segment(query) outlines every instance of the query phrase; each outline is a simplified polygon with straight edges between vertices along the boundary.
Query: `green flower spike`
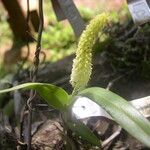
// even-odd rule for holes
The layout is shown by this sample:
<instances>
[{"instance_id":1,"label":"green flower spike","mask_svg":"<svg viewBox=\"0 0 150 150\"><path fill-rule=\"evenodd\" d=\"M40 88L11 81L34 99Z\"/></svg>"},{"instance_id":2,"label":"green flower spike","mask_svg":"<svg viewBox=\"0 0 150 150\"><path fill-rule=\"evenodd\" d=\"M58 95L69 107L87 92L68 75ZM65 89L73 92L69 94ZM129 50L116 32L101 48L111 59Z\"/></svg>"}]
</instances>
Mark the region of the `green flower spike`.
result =
<instances>
[{"instance_id":1,"label":"green flower spike","mask_svg":"<svg viewBox=\"0 0 150 150\"><path fill-rule=\"evenodd\" d=\"M71 78L70 82L74 89L74 92L76 92L85 87L87 84L90 78L92 70L92 49L94 45L99 33L105 26L108 22L109 18L109 16L107 13L103 13L99 15L98 15L92 20L91 20L89 24L83 32L81 36L79 41L78 46L76 53L76 57L73 61L73 66L72 71Z\"/></svg>"}]
</instances>

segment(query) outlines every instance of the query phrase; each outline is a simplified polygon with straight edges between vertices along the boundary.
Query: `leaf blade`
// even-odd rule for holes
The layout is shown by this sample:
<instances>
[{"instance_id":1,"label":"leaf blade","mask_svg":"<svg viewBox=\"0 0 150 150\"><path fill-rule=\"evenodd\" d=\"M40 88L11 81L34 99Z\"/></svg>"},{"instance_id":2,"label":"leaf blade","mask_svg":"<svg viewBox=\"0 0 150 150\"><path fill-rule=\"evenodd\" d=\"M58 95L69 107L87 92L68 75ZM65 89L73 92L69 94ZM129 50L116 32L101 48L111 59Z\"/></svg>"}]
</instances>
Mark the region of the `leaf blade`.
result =
<instances>
[{"instance_id":1,"label":"leaf blade","mask_svg":"<svg viewBox=\"0 0 150 150\"><path fill-rule=\"evenodd\" d=\"M79 95L87 97L94 101L105 109L115 120L118 123L127 131L133 136L143 143L149 147L150 147L150 122L139 113L134 107L121 97L112 92L102 88L94 87L93 88L89 88L84 90L79 93Z\"/></svg>"},{"instance_id":2,"label":"leaf blade","mask_svg":"<svg viewBox=\"0 0 150 150\"><path fill-rule=\"evenodd\" d=\"M81 138L92 144L96 146L100 146L99 147L101 146L101 142L100 141L95 135L88 127L78 120L77 120L73 122L69 121L66 122L69 128L79 136L81 136Z\"/></svg>"},{"instance_id":3,"label":"leaf blade","mask_svg":"<svg viewBox=\"0 0 150 150\"><path fill-rule=\"evenodd\" d=\"M24 89L31 89L36 90L39 94L48 104L48 105L53 107L59 110L62 110L63 109L68 105L69 101L68 95L62 88L55 86L51 84L43 83L25 83L8 89L2 90L0 90L0 94L13 91L15 90Z\"/></svg>"}]
</instances>

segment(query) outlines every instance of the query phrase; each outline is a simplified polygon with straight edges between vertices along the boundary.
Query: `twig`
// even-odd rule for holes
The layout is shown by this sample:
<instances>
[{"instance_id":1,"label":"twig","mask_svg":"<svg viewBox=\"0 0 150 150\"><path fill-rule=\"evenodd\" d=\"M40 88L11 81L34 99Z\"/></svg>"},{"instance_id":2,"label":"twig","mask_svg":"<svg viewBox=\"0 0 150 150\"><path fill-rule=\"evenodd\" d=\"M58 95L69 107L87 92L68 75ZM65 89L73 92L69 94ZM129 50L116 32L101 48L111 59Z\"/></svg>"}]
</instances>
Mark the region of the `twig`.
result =
<instances>
[{"instance_id":1,"label":"twig","mask_svg":"<svg viewBox=\"0 0 150 150\"><path fill-rule=\"evenodd\" d=\"M24 142L23 130L24 128L24 121L26 114L27 116L26 106L25 106L21 109L23 109L20 116L20 136L19 140L20 142Z\"/></svg>"},{"instance_id":2,"label":"twig","mask_svg":"<svg viewBox=\"0 0 150 150\"><path fill-rule=\"evenodd\" d=\"M122 75L121 75L118 77L109 82L106 88L108 90L110 90L114 84L115 83L121 79L127 76L128 75L132 74L136 69L132 69L134 70L131 70L128 72Z\"/></svg>"},{"instance_id":3,"label":"twig","mask_svg":"<svg viewBox=\"0 0 150 150\"><path fill-rule=\"evenodd\" d=\"M122 36L117 40L121 41L119 40L125 40L129 38L129 37L134 35L137 31L137 29L138 31L137 26L133 26L125 35Z\"/></svg>"},{"instance_id":4,"label":"twig","mask_svg":"<svg viewBox=\"0 0 150 150\"><path fill-rule=\"evenodd\" d=\"M120 126L119 127L116 132L115 132L107 139L102 143L102 148L106 147L109 143L119 135L122 129Z\"/></svg>"},{"instance_id":5,"label":"twig","mask_svg":"<svg viewBox=\"0 0 150 150\"><path fill-rule=\"evenodd\" d=\"M64 77L57 80L52 83L52 84L57 85L62 84L69 80L70 78L68 75Z\"/></svg>"},{"instance_id":6,"label":"twig","mask_svg":"<svg viewBox=\"0 0 150 150\"><path fill-rule=\"evenodd\" d=\"M126 75L122 75L118 77L109 82L106 89L109 90L111 89L115 82L116 82L125 76Z\"/></svg>"}]
</instances>

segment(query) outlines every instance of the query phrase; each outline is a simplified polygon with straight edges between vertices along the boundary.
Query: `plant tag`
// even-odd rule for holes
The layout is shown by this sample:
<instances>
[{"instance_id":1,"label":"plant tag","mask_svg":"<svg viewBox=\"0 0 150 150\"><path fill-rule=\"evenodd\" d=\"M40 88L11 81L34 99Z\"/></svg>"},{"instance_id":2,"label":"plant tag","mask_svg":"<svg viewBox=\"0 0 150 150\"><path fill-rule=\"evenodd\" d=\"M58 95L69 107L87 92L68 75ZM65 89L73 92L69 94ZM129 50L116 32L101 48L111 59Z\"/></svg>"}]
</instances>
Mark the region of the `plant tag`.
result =
<instances>
[{"instance_id":1,"label":"plant tag","mask_svg":"<svg viewBox=\"0 0 150 150\"><path fill-rule=\"evenodd\" d=\"M72 108L72 112L74 116L78 119L83 119L91 117L98 116L107 118L111 120L113 120L111 116L101 107L90 99L86 97L78 97L74 104ZM145 97L138 99L136 99L129 102L135 107L135 108L139 110L141 114L142 114L146 117L150 117L150 96L146 97Z\"/></svg>"},{"instance_id":2,"label":"plant tag","mask_svg":"<svg viewBox=\"0 0 150 150\"><path fill-rule=\"evenodd\" d=\"M144 24L145 23L150 21L150 1L148 0L127 0L129 10L131 14L135 24L140 25Z\"/></svg>"},{"instance_id":3,"label":"plant tag","mask_svg":"<svg viewBox=\"0 0 150 150\"><path fill-rule=\"evenodd\" d=\"M63 11L60 6L58 0L51 0L53 9L54 9L54 11L58 21L62 21L62 20L66 19L66 16L65 16Z\"/></svg>"},{"instance_id":4,"label":"plant tag","mask_svg":"<svg viewBox=\"0 0 150 150\"><path fill-rule=\"evenodd\" d=\"M61 9L63 12L66 18L67 18L71 25L73 29L76 36L79 37L84 29L85 29L85 24L80 14L73 1L74 0L57 0Z\"/></svg>"},{"instance_id":5,"label":"plant tag","mask_svg":"<svg viewBox=\"0 0 150 150\"><path fill-rule=\"evenodd\" d=\"M72 111L76 118L79 119L83 119L96 116L106 117L107 118L112 119L110 115L102 108L97 104L88 98L86 97L79 97L74 104L72 108Z\"/></svg>"}]
</instances>

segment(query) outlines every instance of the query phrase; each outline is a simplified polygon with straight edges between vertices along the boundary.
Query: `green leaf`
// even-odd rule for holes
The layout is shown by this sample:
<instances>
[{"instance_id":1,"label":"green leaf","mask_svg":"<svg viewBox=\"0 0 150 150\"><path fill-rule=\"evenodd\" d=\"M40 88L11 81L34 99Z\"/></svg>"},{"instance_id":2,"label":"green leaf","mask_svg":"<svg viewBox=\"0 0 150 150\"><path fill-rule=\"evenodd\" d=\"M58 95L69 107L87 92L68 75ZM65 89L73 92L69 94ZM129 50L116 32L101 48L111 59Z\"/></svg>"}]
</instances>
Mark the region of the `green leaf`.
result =
<instances>
[{"instance_id":1,"label":"green leaf","mask_svg":"<svg viewBox=\"0 0 150 150\"><path fill-rule=\"evenodd\" d=\"M69 128L79 136L81 136L81 138L94 145L99 146L101 145L101 142L100 141L88 127L78 120L77 120L74 122L68 121L66 122Z\"/></svg>"},{"instance_id":2,"label":"green leaf","mask_svg":"<svg viewBox=\"0 0 150 150\"><path fill-rule=\"evenodd\" d=\"M79 136L84 140L90 143L91 144L98 146L101 146L101 142L89 128L79 120L75 118L72 114L72 109L73 103L70 103L70 107L64 111L63 110L62 117L63 119L66 127L71 130L77 135ZM74 99L74 97L71 98Z\"/></svg>"},{"instance_id":3,"label":"green leaf","mask_svg":"<svg viewBox=\"0 0 150 150\"><path fill-rule=\"evenodd\" d=\"M102 107L113 117L115 121L119 124L128 132L134 137L149 147L150 147L150 123L145 117L140 114L138 110L137 110L128 102L121 97L112 92L105 89L96 87L92 87L84 90L79 93L79 95L90 98L90 99L98 104Z\"/></svg>"},{"instance_id":4,"label":"green leaf","mask_svg":"<svg viewBox=\"0 0 150 150\"><path fill-rule=\"evenodd\" d=\"M65 108L69 102L69 97L67 93L61 88L50 84L42 83L27 83L23 84L10 88L4 90L0 90L0 94L13 91L15 90L24 89L31 89L36 90L39 94L48 104L49 105L55 108L56 109L61 110Z\"/></svg>"}]
</instances>

